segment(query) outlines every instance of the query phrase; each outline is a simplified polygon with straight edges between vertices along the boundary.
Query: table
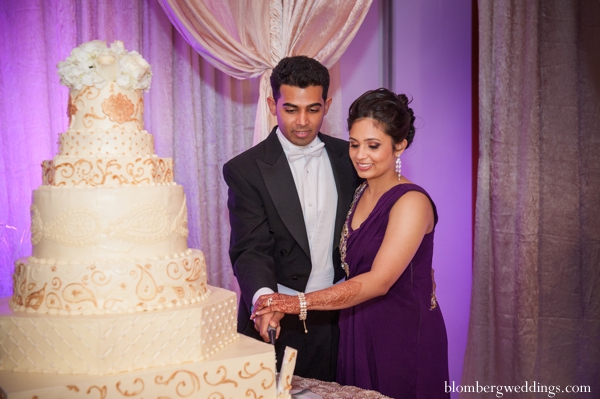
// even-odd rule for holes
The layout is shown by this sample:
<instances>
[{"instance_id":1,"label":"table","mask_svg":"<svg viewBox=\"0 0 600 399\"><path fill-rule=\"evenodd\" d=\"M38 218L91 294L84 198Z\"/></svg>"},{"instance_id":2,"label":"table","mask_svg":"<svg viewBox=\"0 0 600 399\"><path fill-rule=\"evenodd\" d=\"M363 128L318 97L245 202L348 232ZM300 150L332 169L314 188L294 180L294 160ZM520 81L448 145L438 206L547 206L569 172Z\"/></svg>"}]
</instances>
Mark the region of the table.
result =
<instances>
[{"instance_id":1,"label":"table","mask_svg":"<svg viewBox=\"0 0 600 399\"><path fill-rule=\"evenodd\" d=\"M292 393L297 390L310 389L310 393L297 396L293 399L316 399L320 398L325 399L393 399L375 391L362 389L352 386L345 386L332 382L325 382L319 380L294 376L292 380Z\"/></svg>"}]
</instances>

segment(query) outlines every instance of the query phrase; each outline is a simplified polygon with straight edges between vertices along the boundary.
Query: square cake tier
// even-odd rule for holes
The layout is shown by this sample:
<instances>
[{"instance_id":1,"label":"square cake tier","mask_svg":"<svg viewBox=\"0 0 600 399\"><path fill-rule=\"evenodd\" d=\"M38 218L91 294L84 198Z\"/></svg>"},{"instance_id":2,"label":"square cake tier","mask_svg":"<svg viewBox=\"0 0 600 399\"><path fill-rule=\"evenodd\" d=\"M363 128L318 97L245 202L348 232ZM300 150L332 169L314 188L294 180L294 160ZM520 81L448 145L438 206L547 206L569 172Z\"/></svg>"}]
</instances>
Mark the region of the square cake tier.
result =
<instances>
[{"instance_id":1,"label":"square cake tier","mask_svg":"<svg viewBox=\"0 0 600 399\"><path fill-rule=\"evenodd\" d=\"M73 316L47 315L12 311L8 305L8 298L0 299L0 370L32 373L37 372L46 373L104 375L162 366L206 360L237 339L236 324L237 302L236 293L215 287L208 287L212 294L205 300L198 303L161 310L114 315Z\"/></svg>"},{"instance_id":2,"label":"square cake tier","mask_svg":"<svg viewBox=\"0 0 600 399\"><path fill-rule=\"evenodd\" d=\"M207 360L103 376L77 375L64 375L40 373L29 373L4 371L0 372L0 397L10 399L69 399L86 398L111 399L174 398L214 399L221 398L276 399L276 385L275 354L273 346L241 335L237 340Z\"/></svg>"}]
</instances>

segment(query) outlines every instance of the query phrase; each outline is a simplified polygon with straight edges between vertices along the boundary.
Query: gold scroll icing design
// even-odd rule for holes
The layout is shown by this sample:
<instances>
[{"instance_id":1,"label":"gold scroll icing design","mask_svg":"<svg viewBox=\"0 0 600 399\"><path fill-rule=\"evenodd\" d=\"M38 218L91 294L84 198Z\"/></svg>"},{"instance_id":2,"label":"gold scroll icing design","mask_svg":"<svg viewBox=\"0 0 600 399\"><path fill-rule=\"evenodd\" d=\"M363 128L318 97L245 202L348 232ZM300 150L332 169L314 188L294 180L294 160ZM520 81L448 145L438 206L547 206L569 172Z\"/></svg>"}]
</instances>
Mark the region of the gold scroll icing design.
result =
<instances>
[{"instance_id":1,"label":"gold scroll icing design","mask_svg":"<svg viewBox=\"0 0 600 399\"><path fill-rule=\"evenodd\" d=\"M186 370L178 370L165 380L163 376L159 375L155 377L155 383L159 385L163 385L168 386L172 381L176 386L176 393L181 397L187 397L191 396L195 392L200 392L200 380L196 374L190 371Z\"/></svg>"},{"instance_id":2,"label":"gold scroll icing design","mask_svg":"<svg viewBox=\"0 0 600 399\"><path fill-rule=\"evenodd\" d=\"M293 375L291 374L286 374L283 383L279 382L283 385L283 390L289 392L292 388L292 381ZM288 358L287 359L287 363L289 363L293 362L297 354L297 351L291 351Z\"/></svg>"},{"instance_id":3,"label":"gold scroll icing design","mask_svg":"<svg viewBox=\"0 0 600 399\"><path fill-rule=\"evenodd\" d=\"M62 302L57 294L53 292L52 292L47 295L46 300L46 306L50 309L62 310L63 306Z\"/></svg>"},{"instance_id":4,"label":"gold scroll icing design","mask_svg":"<svg viewBox=\"0 0 600 399\"><path fill-rule=\"evenodd\" d=\"M92 100L96 99L100 95L100 91L94 87L86 86L73 98L68 107L68 112L71 112L69 123L70 127L76 114L79 110L76 104L79 104L82 108L82 109L86 107L85 100ZM102 120L106 119L106 116L101 116L96 114L94 108L90 106L90 112L84 114L82 119L83 125L87 128L91 128L93 125L93 120Z\"/></svg>"},{"instance_id":5,"label":"gold scroll icing design","mask_svg":"<svg viewBox=\"0 0 600 399\"><path fill-rule=\"evenodd\" d=\"M100 387L98 386L91 386L87 391L86 393L89 395L92 391L94 389L98 390L98 391L100 395L99 399L106 399L107 397L107 387L105 386Z\"/></svg>"},{"instance_id":6,"label":"gold scroll icing design","mask_svg":"<svg viewBox=\"0 0 600 399\"><path fill-rule=\"evenodd\" d=\"M185 298L185 292L184 288L179 286L174 286L176 287L173 287L174 292L176 293L177 297L181 299Z\"/></svg>"},{"instance_id":7,"label":"gold scroll icing design","mask_svg":"<svg viewBox=\"0 0 600 399\"><path fill-rule=\"evenodd\" d=\"M23 306L24 302L23 298L21 294L25 292L26 286L26 282L24 278L25 272L25 266L22 262L17 262L15 269L12 276L14 290L11 302L15 305L19 306Z\"/></svg>"},{"instance_id":8,"label":"gold scroll icing design","mask_svg":"<svg viewBox=\"0 0 600 399\"><path fill-rule=\"evenodd\" d=\"M99 268L95 265L84 267L73 265L40 265L17 262L12 278L14 290L10 306L17 311L28 308L44 314L52 310L60 311L64 310L74 314L79 314L89 310L105 310L111 313L134 310L141 311L162 307L169 302L176 305L186 298L190 299L203 297L208 294L205 269L197 272L195 268L205 267L204 258L201 254L179 258L121 267L111 264ZM122 296L122 292L129 292L130 286L132 297ZM194 275L199 275L192 283L187 280Z\"/></svg>"},{"instance_id":9,"label":"gold scroll icing design","mask_svg":"<svg viewBox=\"0 0 600 399\"><path fill-rule=\"evenodd\" d=\"M68 99L67 110L67 114L69 121L69 125L71 125L73 118L73 117L76 113L78 110L77 105L76 107L75 103L71 97L70 95Z\"/></svg>"},{"instance_id":10,"label":"gold scroll icing design","mask_svg":"<svg viewBox=\"0 0 600 399\"><path fill-rule=\"evenodd\" d=\"M191 272L189 276L185 279L186 281L191 282L198 280L201 276L203 272L205 269L205 262L203 258L202 259L198 257L194 259L193 265L191 268ZM184 262L184 269L185 267L187 271L188 270L187 266L188 266L187 262Z\"/></svg>"},{"instance_id":11,"label":"gold scroll icing design","mask_svg":"<svg viewBox=\"0 0 600 399\"><path fill-rule=\"evenodd\" d=\"M84 114L83 123L86 128L90 128L94 125L92 119L101 120L107 119L105 118L107 117L102 117L96 114L93 107L91 107L90 110L92 112Z\"/></svg>"},{"instance_id":12,"label":"gold scroll icing design","mask_svg":"<svg viewBox=\"0 0 600 399\"><path fill-rule=\"evenodd\" d=\"M87 301L92 302L96 307L97 305L96 298L92 292L87 288L83 285L79 283L71 283L64 288L63 293L63 297L67 302L74 303L78 303Z\"/></svg>"},{"instance_id":13,"label":"gold scroll icing design","mask_svg":"<svg viewBox=\"0 0 600 399\"><path fill-rule=\"evenodd\" d=\"M124 389L121 388L121 381L117 381L116 387L117 391L122 395L127 397L131 397L136 396L140 394L144 391L145 387L144 381L140 378L136 378L133 382L134 385L141 384L141 386L138 390L130 392L128 390Z\"/></svg>"},{"instance_id":14,"label":"gold scroll icing design","mask_svg":"<svg viewBox=\"0 0 600 399\"><path fill-rule=\"evenodd\" d=\"M137 158L135 161L127 163L124 168L126 173L118 174L114 174L112 178L119 181L120 184L129 184L133 185L148 184L154 182L161 183L173 181L171 164L163 159Z\"/></svg>"},{"instance_id":15,"label":"gold scroll icing design","mask_svg":"<svg viewBox=\"0 0 600 399\"><path fill-rule=\"evenodd\" d=\"M151 159L145 159L142 163L142 165L139 165L141 159L137 158L135 162L131 162L126 165L126 169L127 173L131 178L131 183L135 184L146 183L150 183L151 179L148 177L144 177L147 175L145 166L150 166L150 172L149 174L153 181L156 177L156 167L154 161ZM123 183L129 183L128 179L125 179L120 181Z\"/></svg>"},{"instance_id":16,"label":"gold scroll icing design","mask_svg":"<svg viewBox=\"0 0 600 399\"><path fill-rule=\"evenodd\" d=\"M39 309L43 302L45 297L45 293L46 285L45 283L44 285L40 290L33 292L27 296L24 305L27 308L31 308L35 310Z\"/></svg>"},{"instance_id":17,"label":"gold scroll icing design","mask_svg":"<svg viewBox=\"0 0 600 399\"><path fill-rule=\"evenodd\" d=\"M216 378L219 378L220 374L221 376L219 380L215 382L211 382L208 377L209 373L210 372L205 372L203 378L204 376L204 380L208 385L215 386L216 386L224 384L233 384L234 387L238 387L238 383L235 381L227 378L227 369L225 366L221 366L217 369L216 374Z\"/></svg>"},{"instance_id":18,"label":"gold scroll icing design","mask_svg":"<svg viewBox=\"0 0 600 399\"><path fill-rule=\"evenodd\" d=\"M156 165L157 170L156 173L156 177L157 181L164 182L173 182L173 170L171 162L166 162L162 159L159 159L159 161Z\"/></svg>"},{"instance_id":19,"label":"gold scroll icing design","mask_svg":"<svg viewBox=\"0 0 600 399\"><path fill-rule=\"evenodd\" d=\"M98 174L93 174L94 166L91 161L85 159L81 159L73 163L64 163L56 166L55 169L59 176L65 179L69 179L74 177L75 175L87 177L92 174L90 179L89 177L85 180L94 180L98 178Z\"/></svg>"},{"instance_id":20,"label":"gold scroll icing design","mask_svg":"<svg viewBox=\"0 0 600 399\"><path fill-rule=\"evenodd\" d=\"M44 185L53 185L54 183L54 178L55 170L52 159L48 161L46 161L42 162L42 180Z\"/></svg>"},{"instance_id":21,"label":"gold scroll icing design","mask_svg":"<svg viewBox=\"0 0 600 399\"><path fill-rule=\"evenodd\" d=\"M77 95L73 100L74 105L75 104L79 102L83 105L81 106L85 106L85 104L84 100L93 100L99 97L100 95L100 90L96 88L93 86L85 86Z\"/></svg>"},{"instance_id":22,"label":"gold scroll icing design","mask_svg":"<svg viewBox=\"0 0 600 399\"><path fill-rule=\"evenodd\" d=\"M180 261L174 261L167 264L166 269L167 276L174 281L178 282L184 279L185 282L193 283L201 279L205 274L205 262L203 256L195 257L190 263L187 258ZM183 299L186 295L185 289L181 286L171 286L178 298ZM190 284L188 288L194 292L194 296L201 295L195 285ZM205 293L206 289L204 282L201 280L200 291ZM188 276L183 276L185 272Z\"/></svg>"},{"instance_id":23,"label":"gold scroll icing design","mask_svg":"<svg viewBox=\"0 0 600 399\"><path fill-rule=\"evenodd\" d=\"M272 369L265 367L263 363L261 362L257 371L253 372L249 371L248 368L250 366L250 362L246 362L242 370L237 374L243 379L250 379L254 377L263 371L267 373L261 382L261 386L265 389L269 389L275 382L275 375Z\"/></svg>"},{"instance_id":24,"label":"gold scroll icing design","mask_svg":"<svg viewBox=\"0 0 600 399\"><path fill-rule=\"evenodd\" d=\"M141 272L139 281L136 287L136 293L139 298L143 301L149 301L154 299L161 290L161 287L157 287L157 285L154 279L150 273L143 267L139 265L136 265ZM150 265L145 266L149 269Z\"/></svg>"},{"instance_id":25,"label":"gold scroll icing design","mask_svg":"<svg viewBox=\"0 0 600 399\"><path fill-rule=\"evenodd\" d=\"M163 159L139 158L126 163L117 159L97 159L93 161L83 158L73 162L63 162L56 165L49 161L43 163L43 183L47 185L64 186L70 185L77 186L103 186L110 182L115 182L110 185L138 185L143 184L173 182L172 162L167 162Z\"/></svg>"}]
</instances>

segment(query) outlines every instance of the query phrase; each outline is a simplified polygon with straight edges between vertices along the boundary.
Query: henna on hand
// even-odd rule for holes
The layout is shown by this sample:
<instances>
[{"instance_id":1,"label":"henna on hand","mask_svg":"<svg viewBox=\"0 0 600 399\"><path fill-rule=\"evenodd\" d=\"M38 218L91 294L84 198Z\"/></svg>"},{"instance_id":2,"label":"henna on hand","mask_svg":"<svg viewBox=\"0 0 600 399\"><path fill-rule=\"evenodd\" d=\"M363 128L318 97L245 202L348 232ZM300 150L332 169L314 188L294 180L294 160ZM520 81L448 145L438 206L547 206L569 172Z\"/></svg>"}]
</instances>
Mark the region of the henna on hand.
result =
<instances>
[{"instance_id":1,"label":"henna on hand","mask_svg":"<svg viewBox=\"0 0 600 399\"><path fill-rule=\"evenodd\" d=\"M362 283L351 280L345 282L323 290L312 292L306 295L307 310L327 310L342 309L348 307L361 291L362 287ZM276 293L263 295L256 301L251 319L272 312L280 312L288 314L300 314L300 302L298 297Z\"/></svg>"},{"instance_id":2,"label":"henna on hand","mask_svg":"<svg viewBox=\"0 0 600 399\"><path fill-rule=\"evenodd\" d=\"M306 295L307 306L308 310L329 310L346 308L357 296L360 292L362 287L362 283L353 280L349 280L342 283L323 290L312 292Z\"/></svg>"},{"instance_id":3,"label":"henna on hand","mask_svg":"<svg viewBox=\"0 0 600 399\"><path fill-rule=\"evenodd\" d=\"M272 312L280 312L288 314L300 314L300 307L298 297L276 293L272 293L274 294L262 295L259 297L254 306L254 311L251 317L252 320L257 316Z\"/></svg>"}]
</instances>

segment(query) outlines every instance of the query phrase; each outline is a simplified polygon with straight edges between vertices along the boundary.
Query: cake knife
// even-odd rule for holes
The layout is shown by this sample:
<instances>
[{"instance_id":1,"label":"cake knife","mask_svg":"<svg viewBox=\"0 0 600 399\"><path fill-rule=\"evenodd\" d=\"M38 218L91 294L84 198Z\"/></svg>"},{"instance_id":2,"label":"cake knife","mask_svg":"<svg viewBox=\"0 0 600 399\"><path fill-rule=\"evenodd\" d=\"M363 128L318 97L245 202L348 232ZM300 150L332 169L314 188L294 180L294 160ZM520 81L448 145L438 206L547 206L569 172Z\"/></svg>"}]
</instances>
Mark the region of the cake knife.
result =
<instances>
[{"instance_id":1,"label":"cake knife","mask_svg":"<svg viewBox=\"0 0 600 399\"><path fill-rule=\"evenodd\" d=\"M270 342L269 343L274 345L275 344L276 336L276 328L273 327L269 325L268 329L268 333Z\"/></svg>"}]
</instances>

